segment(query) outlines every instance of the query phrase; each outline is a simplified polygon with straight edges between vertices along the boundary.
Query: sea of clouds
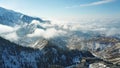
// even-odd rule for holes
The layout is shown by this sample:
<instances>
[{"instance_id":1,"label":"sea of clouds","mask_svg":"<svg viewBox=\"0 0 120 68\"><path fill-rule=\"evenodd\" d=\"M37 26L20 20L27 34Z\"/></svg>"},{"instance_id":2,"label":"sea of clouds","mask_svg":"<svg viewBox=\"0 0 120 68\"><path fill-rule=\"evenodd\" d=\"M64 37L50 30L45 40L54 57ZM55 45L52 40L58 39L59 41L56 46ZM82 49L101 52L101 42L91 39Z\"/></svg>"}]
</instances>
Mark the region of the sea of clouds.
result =
<instances>
[{"instance_id":1,"label":"sea of clouds","mask_svg":"<svg viewBox=\"0 0 120 68\"><path fill-rule=\"evenodd\" d=\"M120 28L119 26L120 24L120 19L118 18L103 18L99 19L101 18L91 19L92 18L88 19L84 18L86 19L81 19L77 20L77 23L73 21L67 22L66 23L64 22L59 23L61 22L56 23L58 22L44 23L40 23L39 21L33 20L30 24L18 25L17 25L13 27L5 25L0 24L0 36L1 36L7 39L12 41L16 41L20 38L25 37L42 37L48 39L53 38L57 36L65 35L70 32L73 31L80 31L86 33L89 31L95 32L99 32L101 34L105 34L107 36L120 35L120 30L119 32ZM18 32L18 30L24 27L26 29L27 26L31 25L31 24L35 26L33 33L32 31L32 33L30 32L29 34L29 32L20 36L19 36L17 32ZM27 32L27 30L23 30L20 32ZM40 26L41 28L37 28L36 26ZM33 28L29 29L32 30L32 29ZM44 28L45 29L41 29L43 28Z\"/></svg>"}]
</instances>

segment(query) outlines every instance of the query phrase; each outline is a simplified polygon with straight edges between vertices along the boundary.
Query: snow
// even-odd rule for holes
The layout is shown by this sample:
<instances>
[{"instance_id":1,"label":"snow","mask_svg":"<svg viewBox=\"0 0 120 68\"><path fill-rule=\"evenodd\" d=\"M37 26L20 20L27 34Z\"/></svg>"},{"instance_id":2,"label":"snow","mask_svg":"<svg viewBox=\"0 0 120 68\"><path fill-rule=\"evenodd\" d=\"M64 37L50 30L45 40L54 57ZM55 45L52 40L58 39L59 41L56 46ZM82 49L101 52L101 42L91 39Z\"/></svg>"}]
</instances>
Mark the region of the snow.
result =
<instances>
[{"instance_id":1,"label":"snow","mask_svg":"<svg viewBox=\"0 0 120 68\"><path fill-rule=\"evenodd\" d=\"M111 67L107 67L105 64L101 63L92 63L94 64L90 64L89 67L90 68L109 68Z\"/></svg>"}]
</instances>

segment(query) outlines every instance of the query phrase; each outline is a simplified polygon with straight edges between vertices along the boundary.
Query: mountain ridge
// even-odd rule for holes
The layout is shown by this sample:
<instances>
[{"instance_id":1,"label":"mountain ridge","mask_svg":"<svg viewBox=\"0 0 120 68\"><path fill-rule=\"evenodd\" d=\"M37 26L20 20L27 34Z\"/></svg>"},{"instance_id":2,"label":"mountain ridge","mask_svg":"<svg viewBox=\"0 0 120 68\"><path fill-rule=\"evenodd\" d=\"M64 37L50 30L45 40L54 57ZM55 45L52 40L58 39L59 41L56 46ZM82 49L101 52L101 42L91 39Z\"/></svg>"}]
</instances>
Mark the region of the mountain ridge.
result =
<instances>
[{"instance_id":1,"label":"mountain ridge","mask_svg":"<svg viewBox=\"0 0 120 68\"><path fill-rule=\"evenodd\" d=\"M7 9L0 7L0 23L4 25L15 26L13 25L18 25L25 23L30 23L34 20L36 20L40 22L44 22L42 23L46 22L50 23L51 22L47 20L43 20L37 17L33 17L31 16L25 15L19 12L16 12L12 10ZM22 22L23 22L24 23L22 23Z\"/></svg>"}]
</instances>

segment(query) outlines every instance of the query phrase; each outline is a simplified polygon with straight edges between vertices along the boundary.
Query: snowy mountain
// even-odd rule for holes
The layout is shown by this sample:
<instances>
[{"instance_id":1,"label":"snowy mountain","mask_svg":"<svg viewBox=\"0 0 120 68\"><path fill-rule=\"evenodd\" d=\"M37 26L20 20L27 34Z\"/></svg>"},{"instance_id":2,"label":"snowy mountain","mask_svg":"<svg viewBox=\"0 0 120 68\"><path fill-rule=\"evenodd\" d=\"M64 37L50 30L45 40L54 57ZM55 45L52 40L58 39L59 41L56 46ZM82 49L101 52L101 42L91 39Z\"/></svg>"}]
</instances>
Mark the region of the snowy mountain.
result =
<instances>
[{"instance_id":1,"label":"snowy mountain","mask_svg":"<svg viewBox=\"0 0 120 68\"><path fill-rule=\"evenodd\" d=\"M28 38L26 35L33 33L36 29L44 29L45 31L45 28L40 25L41 22L41 24L45 23L43 24L48 24L51 22L47 20L43 20L37 17L33 17L26 15L25 15L21 13L10 10L0 7L0 32L1 30L0 35L1 36L11 41L15 42L19 44L21 42L18 42L22 39ZM22 43L20 44L22 44L26 42L27 40L27 39ZM25 43L26 47L28 44L26 45Z\"/></svg>"},{"instance_id":2,"label":"snowy mountain","mask_svg":"<svg viewBox=\"0 0 120 68\"><path fill-rule=\"evenodd\" d=\"M96 24L98 21L93 21L93 23L85 23L79 24L81 23L74 24L76 23L68 24L61 24L51 23L47 20L43 20L37 17L33 17L17 12L0 7L0 49L0 53L2 56L0 59L0 64L1 68L27 68L31 67L32 68L44 68L63 67L74 68L72 67L81 68L88 68L97 67L97 64L108 67L114 66L116 67L120 67L119 55L120 47L118 44L120 43L120 36L119 29L117 24L119 24L119 21L115 22L117 21L112 20L111 24L109 24L110 21L104 21L107 23L102 23L105 25L101 25L102 22L98 22L101 24Z\"/></svg>"},{"instance_id":3,"label":"snowy mountain","mask_svg":"<svg viewBox=\"0 0 120 68\"><path fill-rule=\"evenodd\" d=\"M0 53L2 57L0 59L1 62L0 63L1 68L19 68L17 67L27 68L31 67L32 68L37 68L41 67L43 68L47 68L53 65L58 65L65 66L63 67L69 66L73 64L80 63L83 56L84 57L94 57L90 52L86 51L71 50L67 49L63 50L57 46L49 42L48 43L42 50L40 50L37 48L24 47L20 46L9 41L2 38L0 38L0 43L3 43L0 46L0 51L1 49Z\"/></svg>"},{"instance_id":4,"label":"snowy mountain","mask_svg":"<svg viewBox=\"0 0 120 68\"><path fill-rule=\"evenodd\" d=\"M82 67L82 68L86 68L90 67L90 68L95 67L99 66L95 64L101 64L101 67L105 66L108 67L114 67L119 68L119 65L112 64L108 62L104 61L101 59L95 57L88 51L71 50L69 50L66 46L65 49L63 49L59 47L53 43L52 43L48 41L47 45L42 49L41 50L37 48L24 47L11 42L0 37L0 43L3 43L1 44L0 45L0 51L1 49L0 53L1 55L0 62L1 60L0 65L0 67L3 68L30 68L28 67L35 68L54 68L52 67L58 68L56 67L65 68L63 67L69 68L73 68L73 67L77 68ZM40 43L39 45L41 45Z\"/></svg>"},{"instance_id":5,"label":"snowy mountain","mask_svg":"<svg viewBox=\"0 0 120 68\"><path fill-rule=\"evenodd\" d=\"M0 23L4 25L12 26L19 25L25 23L30 23L34 20L36 20L40 22L48 22L50 21L45 21L37 17L33 17L26 15L25 15L21 13L10 10L2 8L1 6L0 9Z\"/></svg>"}]
</instances>

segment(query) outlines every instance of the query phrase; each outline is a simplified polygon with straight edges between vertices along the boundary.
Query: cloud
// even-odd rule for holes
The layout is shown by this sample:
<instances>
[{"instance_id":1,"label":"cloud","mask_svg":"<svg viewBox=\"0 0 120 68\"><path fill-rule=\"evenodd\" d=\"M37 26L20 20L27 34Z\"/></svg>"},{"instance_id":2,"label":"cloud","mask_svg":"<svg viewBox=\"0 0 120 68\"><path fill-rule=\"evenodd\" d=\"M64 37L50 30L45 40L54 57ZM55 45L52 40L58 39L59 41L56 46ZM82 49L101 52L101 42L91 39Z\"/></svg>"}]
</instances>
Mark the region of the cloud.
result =
<instances>
[{"instance_id":1,"label":"cloud","mask_svg":"<svg viewBox=\"0 0 120 68\"><path fill-rule=\"evenodd\" d=\"M58 36L66 33L67 32L61 29L57 29L61 27L61 25L59 24L52 24L54 23L50 24L46 23L41 23L37 21L33 20L30 25L33 25L31 24L38 26L40 26L46 29L36 28L35 28L34 32L33 32L29 34L28 32L27 37L42 37L47 39L52 38L56 36Z\"/></svg>"},{"instance_id":2,"label":"cloud","mask_svg":"<svg viewBox=\"0 0 120 68\"><path fill-rule=\"evenodd\" d=\"M109 3L115 1L113 0L102 0L100 1L94 2L87 4L83 4L79 5L84 7L85 6L92 6L104 4Z\"/></svg>"},{"instance_id":3,"label":"cloud","mask_svg":"<svg viewBox=\"0 0 120 68\"><path fill-rule=\"evenodd\" d=\"M74 31L80 31L86 33L90 31L95 32L97 32L101 34L106 34L108 36L118 34L120 34L119 30L120 30L119 26L120 22L119 24L120 21L118 17L117 19L111 18L97 18L95 19L88 18L80 20L79 19L79 23L66 23L60 24L62 23L49 24L41 23L37 21L34 21L30 24L25 26L25 29L24 29L21 31L19 31L20 27L21 26L17 27L19 28L6 26L4 25L0 25L0 36L2 36L11 41L16 41L20 39L25 37L32 38L42 38L40 37L44 38L49 39L59 36L63 36L67 34L69 34ZM31 29L33 29L32 27L27 29L28 26L32 25L34 24L36 26L40 25L41 26L45 28L46 29L43 29L35 27L35 28L34 32L33 30L31 34ZM17 33L19 32L25 32L26 34L23 33L23 36L21 36ZM74 20L73 22L75 22ZM21 28L23 28L22 26ZM27 30L25 30L26 28ZM30 29L30 33L29 31Z\"/></svg>"},{"instance_id":4,"label":"cloud","mask_svg":"<svg viewBox=\"0 0 120 68\"><path fill-rule=\"evenodd\" d=\"M15 30L12 28L12 27L0 24L0 34L10 32Z\"/></svg>"},{"instance_id":5,"label":"cloud","mask_svg":"<svg viewBox=\"0 0 120 68\"><path fill-rule=\"evenodd\" d=\"M65 7L68 8L73 8L82 7L93 6L100 5L108 3L115 1L116 0L99 0L101 1L97 1L86 4L74 5L75 6Z\"/></svg>"},{"instance_id":6,"label":"cloud","mask_svg":"<svg viewBox=\"0 0 120 68\"><path fill-rule=\"evenodd\" d=\"M17 32L14 32L4 35L4 38L9 40L12 41L17 41L19 38L17 34L15 33Z\"/></svg>"},{"instance_id":7,"label":"cloud","mask_svg":"<svg viewBox=\"0 0 120 68\"><path fill-rule=\"evenodd\" d=\"M16 30L19 28L17 27L12 27L0 24L0 36L1 36L11 41L17 41L18 39L18 35L17 37Z\"/></svg>"},{"instance_id":8,"label":"cloud","mask_svg":"<svg viewBox=\"0 0 120 68\"><path fill-rule=\"evenodd\" d=\"M40 29L36 29L34 32L34 33L26 35L29 37L43 37L47 39L52 38L56 36L58 36L67 32L61 30L57 30L54 28L50 28L46 30Z\"/></svg>"}]
</instances>

